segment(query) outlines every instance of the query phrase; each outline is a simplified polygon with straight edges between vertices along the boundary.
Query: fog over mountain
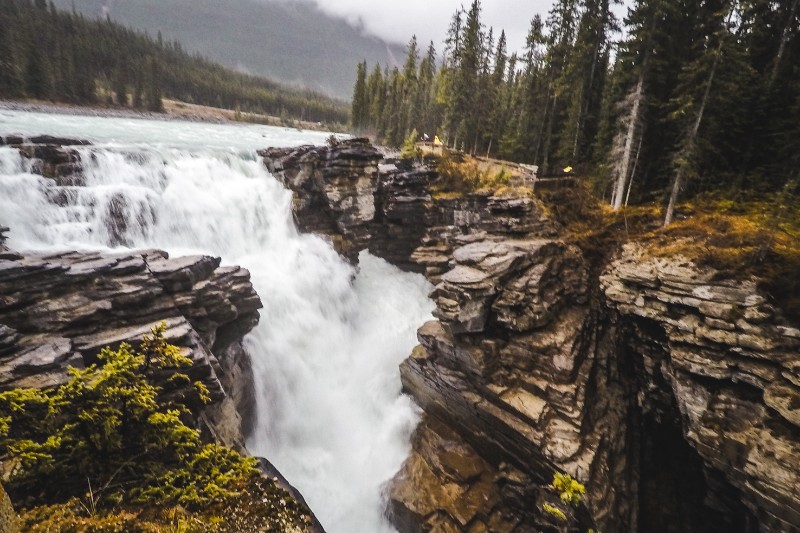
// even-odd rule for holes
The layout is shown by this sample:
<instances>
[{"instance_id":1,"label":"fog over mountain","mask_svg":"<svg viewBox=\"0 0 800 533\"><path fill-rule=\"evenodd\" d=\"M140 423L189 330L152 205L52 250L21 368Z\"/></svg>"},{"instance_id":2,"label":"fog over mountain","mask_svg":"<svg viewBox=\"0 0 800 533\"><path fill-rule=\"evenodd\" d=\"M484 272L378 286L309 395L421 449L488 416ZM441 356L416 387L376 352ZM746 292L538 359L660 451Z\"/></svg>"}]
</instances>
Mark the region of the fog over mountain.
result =
<instances>
[{"instance_id":1,"label":"fog over mountain","mask_svg":"<svg viewBox=\"0 0 800 533\"><path fill-rule=\"evenodd\" d=\"M323 11L337 17L343 17L355 24L362 24L365 30L372 34L394 42L406 43L411 35L416 34L421 43L426 44L432 40L438 48L444 37L453 14L459 7L469 8L470 2L466 0L391 0L379 2L372 0L315 0L314 3ZM544 17L553 4L552 0L483 0L482 5L483 23L494 28L498 34L500 29L506 30L510 50L521 50L524 46L531 19L538 13ZM304 2L310 0L260 0L265 2L276 1L295 3Z\"/></svg>"},{"instance_id":2,"label":"fog over mountain","mask_svg":"<svg viewBox=\"0 0 800 533\"><path fill-rule=\"evenodd\" d=\"M321 91L344 100L351 97L357 62L365 59L371 64L401 64L404 54L404 45L387 42L370 34L351 20L334 16L305 1L221 0L54 0L55 6L65 9L75 8L88 16L109 16L117 22L147 31L154 36L160 31L165 40L178 40L186 50L198 52L212 60L251 73Z\"/></svg>"}]
</instances>

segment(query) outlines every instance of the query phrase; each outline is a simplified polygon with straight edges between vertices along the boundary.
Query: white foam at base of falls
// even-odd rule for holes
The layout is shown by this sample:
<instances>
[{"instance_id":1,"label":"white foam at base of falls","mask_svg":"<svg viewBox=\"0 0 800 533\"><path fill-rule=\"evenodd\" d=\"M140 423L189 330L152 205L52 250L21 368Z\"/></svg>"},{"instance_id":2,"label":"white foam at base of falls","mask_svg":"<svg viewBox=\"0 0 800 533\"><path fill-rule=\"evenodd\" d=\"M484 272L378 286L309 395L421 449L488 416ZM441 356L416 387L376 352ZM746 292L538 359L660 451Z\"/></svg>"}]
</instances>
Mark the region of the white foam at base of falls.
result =
<instances>
[{"instance_id":1,"label":"white foam at base of falls","mask_svg":"<svg viewBox=\"0 0 800 533\"><path fill-rule=\"evenodd\" d=\"M408 452L410 435L417 421L417 409L407 397L401 395L398 366L416 344L415 329L430 317L433 306L426 296L430 287L420 276L405 274L380 260L362 252L359 270L348 265L319 237L299 234L291 221L291 196L264 168L251 151L188 146L167 148L139 140L136 146L83 148L87 186L56 189L52 181L30 173L14 149L0 147L0 225L11 226L8 245L18 250L162 248L173 254L208 253L221 256L224 264L239 264L251 270L252 280L264 303L259 326L246 339L257 382L258 421L247 445L253 453L267 457L301 492L329 533L377 533L393 530L383 516L382 488L401 465ZM51 201L58 192L61 206Z\"/></svg>"}]
</instances>

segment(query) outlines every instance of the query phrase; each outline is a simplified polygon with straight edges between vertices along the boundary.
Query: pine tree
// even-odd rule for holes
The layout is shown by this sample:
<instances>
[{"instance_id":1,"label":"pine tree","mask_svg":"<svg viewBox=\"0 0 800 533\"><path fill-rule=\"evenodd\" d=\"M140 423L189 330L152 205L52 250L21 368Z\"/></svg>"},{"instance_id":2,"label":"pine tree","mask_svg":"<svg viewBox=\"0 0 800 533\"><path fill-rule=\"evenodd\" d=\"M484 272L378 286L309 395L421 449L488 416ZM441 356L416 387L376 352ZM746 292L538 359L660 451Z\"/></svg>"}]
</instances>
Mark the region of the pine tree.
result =
<instances>
[{"instance_id":1,"label":"pine tree","mask_svg":"<svg viewBox=\"0 0 800 533\"><path fill-rule=\"evenodd\" d=\"M611 12L609 0L583 0L584 9L579 23L575 42L568 55L564 73L563 100L566 106L565 121L562 128L557 154L561 163L574 165L586 162L589 158L588 150L597 130L597 118L608 66L608 34L615 26Z\"/></svg>"},{"instance_id":2,"label":"pine tree","mask_svg":"<svg viewBox=\"0 0 800 533\"><path fill-rule=\"evenodd\" d=\"M574 39L577 10L577 0L557 0L549 15L548 24L550 32L548 40L547 63L548 78L547 89L547 104L545 108L544 132L542 141L541 158L541 165L546 171L550 171L552 150L554 145L553 136L558 135L557 124L563 124L563 102L561 98L567 83L565 72L568 54Z\"/></svg>"},{"instance_id":3,"label":"pine tree","mask_svg":"<svg viewBox=\"0 0 800 533\"><path fill-rule=\"evenodd\" d=\"M352 102L351 117L351 124L356 131L361 131L366 127L368 115L368 100L366 78L367 63L364 61L358 64L356 80Z\"/></svg>"},{"instance_id":4,"label":"pine tree","mask_svg":"<svg viewBox=\"0 0 800 533\"><path fill-rule=\"evenodd\" d=\"M696 45L696 58L684 66L676 93L671 102L673 109L671 116L678 122L683 124L684 132L679 139L673 162L674 177L664 219L664 226L669 225L673 219L678 196L686 181L696 174L699 146L698 137L705 115L724 50L730 37L727 26L730 22L731 11L728 5L719 5L713 1L703 2L701 13L702 17L698 20L699 34Z\"/></svg>"},{"instance_id":5,"label":"pine tree","mask_svg":"<svg viewBox=\"0 0 800 533\"><path fill-rule=\"evenodd\" d=\"M419 60L419 53L417 39L415 35L410 39L407 48L407 53L402 74L402 87L399 104L400 109L398 111L400 124L399 130L404 138L408 132L417 125L417 112L414 106L418 87L417 65Z\"/></svg>"},{"instance_id":6,"label":"pine tree","mask_svg":"<svg viewBox=\"0 0 800 533\"><path fill-rule=\"evenodd\" d=\"M163 112L163 106L161 84L161 73L157 59L155 57L151 57L149 61L149 74L145 97L147 109L153 112Z\"/></svg>"},{"instance_id":7,"label":"pine tree","mask_svg":"<svg viewBox=\"0 0 800 533\"><path fill-rule=\"evenodd\" d=\"M18 97L23 95L23 82L19 67L15 44L15 36L11 21L5 13L0 12L0 96L9 97Z\"/></svg>"},{"instance_id":8,"label":"pine tree","mask_svg":"<svg viewBox=\"0 0 800 533\"><path fill-rule=\"evenodd\" d=\"M40 46L34 44L30 49L25 76L26 93L30 96L39 99L45 99L51 96L53 88L53 82L51 76L51 66Z\"/></svg>"}]
</instances>

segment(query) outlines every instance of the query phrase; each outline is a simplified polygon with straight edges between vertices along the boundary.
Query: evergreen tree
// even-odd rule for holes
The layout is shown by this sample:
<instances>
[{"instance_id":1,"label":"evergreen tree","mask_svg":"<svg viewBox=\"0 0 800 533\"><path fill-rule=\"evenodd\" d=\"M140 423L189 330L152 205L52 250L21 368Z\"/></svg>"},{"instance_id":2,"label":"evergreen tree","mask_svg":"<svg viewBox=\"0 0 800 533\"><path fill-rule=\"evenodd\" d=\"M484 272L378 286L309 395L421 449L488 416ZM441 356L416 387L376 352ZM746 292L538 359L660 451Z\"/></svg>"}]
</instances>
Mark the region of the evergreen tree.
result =
<instances>
[{"instance_id":1,"label":"evergreen tree","mask_svg":"<svg viewBox=\"0 0 800 533\"><path fill-rule=\"evenodd\" d=\"M151 58L149 62L149 73L145 96L146 106L149 111L156 112L163 112L163 106L161 86L161 72L158 63L155 58Z\"/></svg>"},{"instance_id":2,"label":"evergreen tree","mask_svg":"<svg viewBox=\"0 0 800 533\"><path fill-rule=\"evenodd\" d=\"M53 90L50 65L41 47L35 45L30 48L25 76L26 93L30 96L39 99L45 99L50 97Z\"/></svg>"},{"instance_id":3,"label":"evergreen tree","mask_svg":"<svg viewBox=\"0 0 800 533\"><path fill-rule=\"evenodd\" d=\"M6 95L10 97L18 97L23 95L23 82L19 67L15 47L15 37L12 24L10 18L4 13L0 11L0 95Z\"/></svg>"},{"instance_id":4,"label":"evergreen tree","mask_svg":"<svg viewBox=\"0 0 800 533\"><path fill-rule=\"evenodd\" d=\"M358 65L357 74L352 103L351 118L352 126L358 131L362 130L366 125L368 117L368 99L366 77L367 63L364 61Z\"/></svg>"},{"instance_id":5,"label":"evergreen tree","mask_svg":"<svg viewBox=\"0 0 800 533\"><path fill-rule=\"evenodd\" d=\"M561 163L575 165L588 161L590 142L596 132L600 104L608 66L608 32L615 27L608 0L583 0L583 10L578 28L575 42L568 55L565 71L564 102L567 109L558 148L557 155Z\"/></svg>"}]
</instances>

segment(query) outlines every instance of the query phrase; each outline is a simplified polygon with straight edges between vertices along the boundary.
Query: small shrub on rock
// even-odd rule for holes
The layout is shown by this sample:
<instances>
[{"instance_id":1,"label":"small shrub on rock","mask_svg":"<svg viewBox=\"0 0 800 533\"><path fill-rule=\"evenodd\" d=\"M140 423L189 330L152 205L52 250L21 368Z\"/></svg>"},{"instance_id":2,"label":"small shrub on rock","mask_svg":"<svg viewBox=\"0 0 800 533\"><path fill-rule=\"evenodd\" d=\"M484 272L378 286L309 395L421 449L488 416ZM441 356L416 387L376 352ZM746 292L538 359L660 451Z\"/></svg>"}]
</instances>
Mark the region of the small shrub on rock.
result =
<instances>
[{"instance_id":1,"label":"small shrub on rock","mask_svg":"<svg viewBox=\"0 0 800 533\"><path fill-rule=\"evenodd\" d=\"M235 495L244 481L257 474L256 462L224 447L202 443L198 431L184 424L192 416L185 405L160 399L161 388L156 385L155 375L173 372L167 383L188 383L190 379L179 371L192 363L164 339L165 325L160 325L136 349L124 343L116 350L106 348L99 354L99 362L83 370L70 369L71 379L66 385L54 390L20 389L0 393L0 458L6 488L15 501L27 506L61 502L74 498L86 498L88 490L92 507L112 506L122 503L148 503L202 506L223 497ZM208 390L195 383L196 398L181 399L198 402L207 401Z\"/></svg>"}]
</instances>

